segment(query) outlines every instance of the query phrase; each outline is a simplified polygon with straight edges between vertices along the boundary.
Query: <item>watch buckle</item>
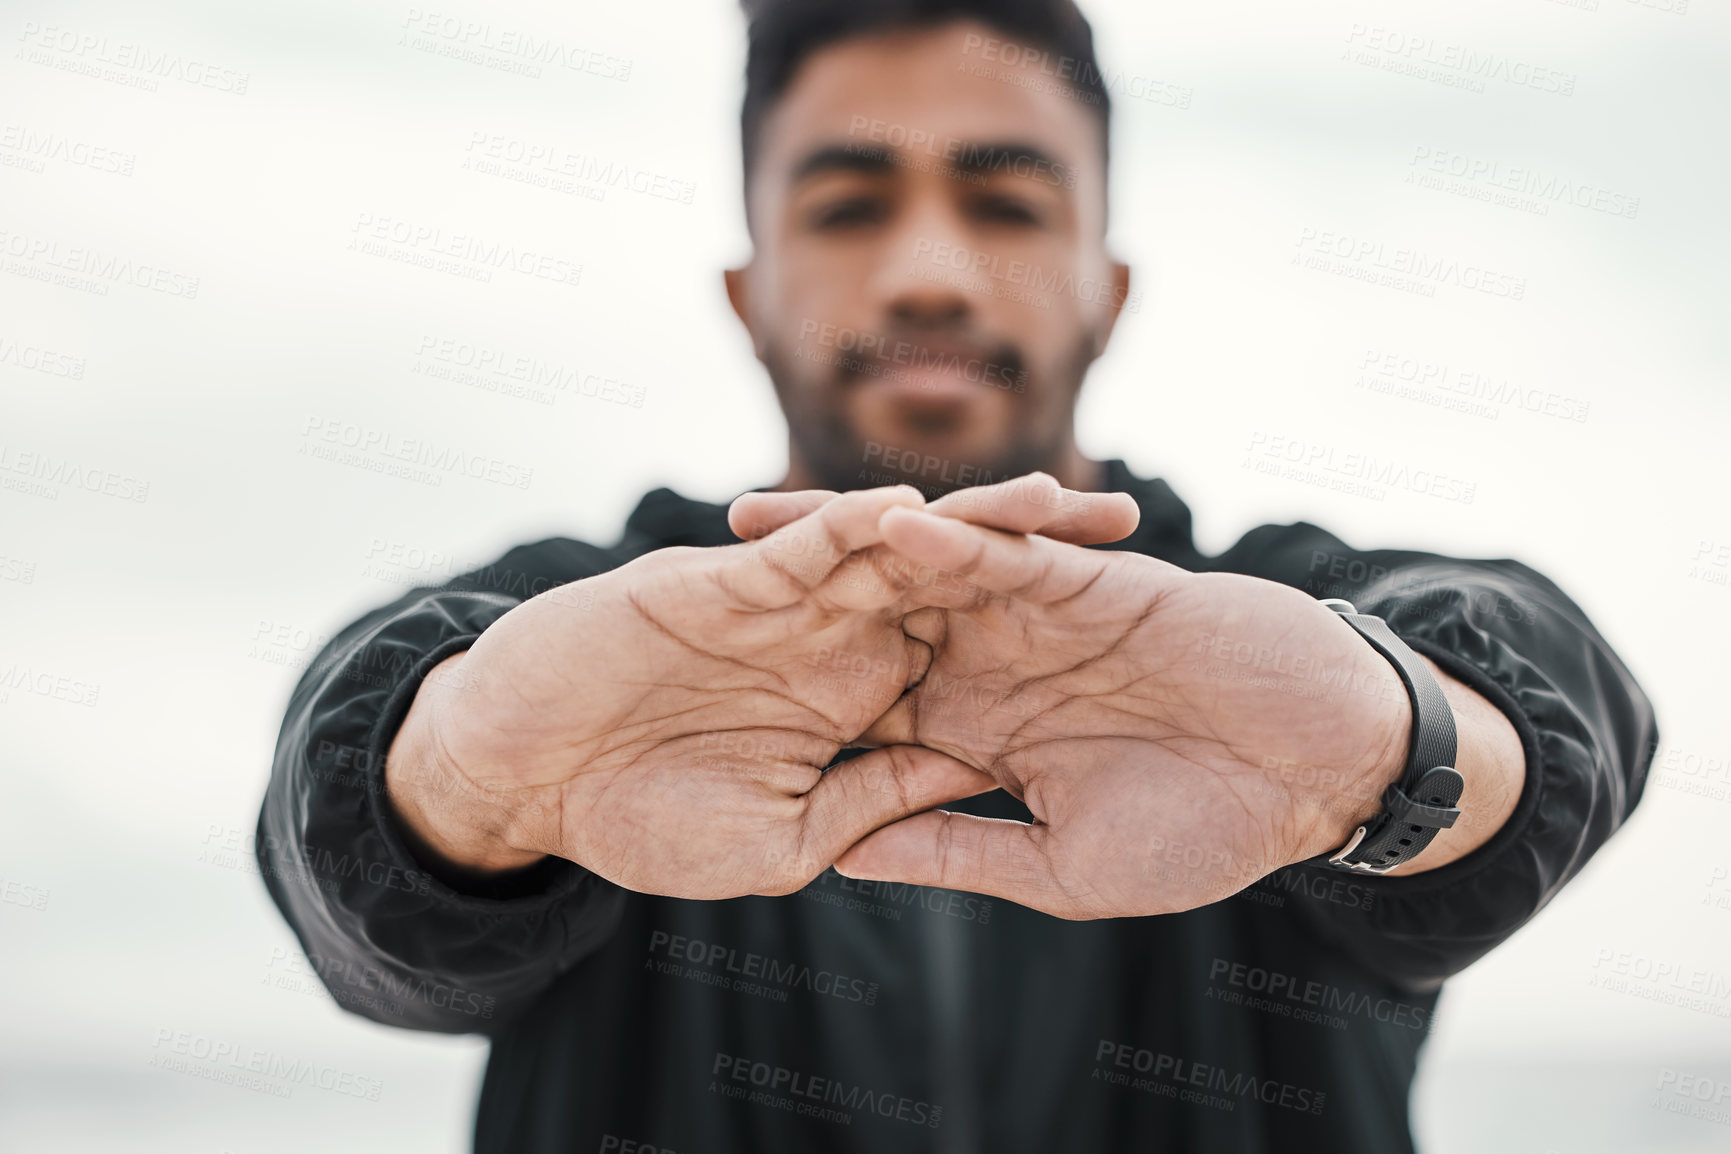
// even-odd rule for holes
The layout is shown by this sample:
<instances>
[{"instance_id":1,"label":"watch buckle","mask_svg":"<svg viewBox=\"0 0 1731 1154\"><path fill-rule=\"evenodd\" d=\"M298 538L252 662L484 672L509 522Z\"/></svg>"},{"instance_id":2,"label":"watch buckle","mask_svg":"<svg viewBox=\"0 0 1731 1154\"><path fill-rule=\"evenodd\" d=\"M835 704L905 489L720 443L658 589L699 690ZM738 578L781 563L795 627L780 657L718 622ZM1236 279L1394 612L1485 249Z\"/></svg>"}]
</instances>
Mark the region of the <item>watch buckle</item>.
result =
<instances>
[{"instance_id":1,"label":"watch buckle","mask_svg":"<svg viewBox=\"0 0 1731 1154\"><path fill-rule=\"evenodd\" d=\"M1329 863L1333 865L1344 865L1350 868L1357 868L1356 863L1349 863L1342 860L1356 849L1366 836L1367 826L1360 825L1345 845L1328 858Z\"/></svg>"},{"instance_id":2,"label":"watch buckle","mask_svg":"<svg viewBox=\"0 0 1731 1154\"><path fill-rule=\"evenodd\" d=\"M1356 850L1366 837L1368 826L1360 825L1346 844L1327 859L1329 864L1352 871L1376 875L1387 873L1394 866L1380 867L1370 862L1354 862L1343 860Z\"/></svg>"}]
</instances>

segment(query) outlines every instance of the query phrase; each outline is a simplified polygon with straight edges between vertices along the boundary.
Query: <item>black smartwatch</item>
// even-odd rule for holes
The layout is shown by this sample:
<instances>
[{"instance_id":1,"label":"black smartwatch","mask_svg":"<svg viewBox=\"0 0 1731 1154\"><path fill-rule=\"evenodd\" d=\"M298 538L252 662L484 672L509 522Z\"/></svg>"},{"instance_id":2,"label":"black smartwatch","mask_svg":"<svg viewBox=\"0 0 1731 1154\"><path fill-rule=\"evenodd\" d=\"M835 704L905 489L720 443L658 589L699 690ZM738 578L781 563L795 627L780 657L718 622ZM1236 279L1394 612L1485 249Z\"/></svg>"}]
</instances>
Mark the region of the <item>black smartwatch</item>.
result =
<instances>
[{"instance_id":1,"label":"black smartwatch","mask_svg":"<svg viewBox=\"0 0 1731 1154\"><path fill-rule=\"evenodd\" d=\"M1464 779L1455 767L1457 739L1452 708L1429 667L1376 616L1358 613L1349 601L1325 598L1321 603L1337 613L1395 666L1411 700L1413 719L1408 755L1401 778L1383 791L1383 811L1358 828L1346 844L1326 858L1329 865L1352 872L1382 874L1414 858L1430 844L1439 829L1452 827L1460 815L1458 804L1464 791Z\"/></svg>"}]
</instances>

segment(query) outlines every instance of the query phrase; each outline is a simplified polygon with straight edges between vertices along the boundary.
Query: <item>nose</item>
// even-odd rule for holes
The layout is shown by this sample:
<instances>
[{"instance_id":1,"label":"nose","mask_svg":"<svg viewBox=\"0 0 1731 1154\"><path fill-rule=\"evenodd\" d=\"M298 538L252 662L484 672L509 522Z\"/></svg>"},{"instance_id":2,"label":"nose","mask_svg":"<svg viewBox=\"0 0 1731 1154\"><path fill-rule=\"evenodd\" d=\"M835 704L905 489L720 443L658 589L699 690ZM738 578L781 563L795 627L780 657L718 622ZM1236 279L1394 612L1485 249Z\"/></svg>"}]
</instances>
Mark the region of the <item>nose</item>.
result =
<instances>
[{"instance_id":1,"label":"nose","mask_svg":"<svg viewBox=\"0 0 1731 1154\"><path fill-rule=\"evenodd\" d=\"M953 213L941 204L928 202L911 206L886 237L884 251L873 278L873 290L887 327L898 329L937 331L967 328L976 310L965 282L968 274L933 255L966 251L965 235Z\"/></svg>"}]
</instances>

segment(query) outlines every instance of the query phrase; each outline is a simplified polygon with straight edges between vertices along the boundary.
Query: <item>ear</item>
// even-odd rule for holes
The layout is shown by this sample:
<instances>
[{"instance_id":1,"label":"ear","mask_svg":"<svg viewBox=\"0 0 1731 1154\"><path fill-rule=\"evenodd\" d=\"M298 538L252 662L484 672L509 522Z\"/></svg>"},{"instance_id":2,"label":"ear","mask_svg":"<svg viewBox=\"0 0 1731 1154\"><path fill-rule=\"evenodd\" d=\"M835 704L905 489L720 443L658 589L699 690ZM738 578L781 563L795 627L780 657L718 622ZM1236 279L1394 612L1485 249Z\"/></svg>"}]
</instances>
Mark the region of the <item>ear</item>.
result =
<instances>
[{"instance_id":1,"label":"ear","mask_svg":"<svg viewBox=\"0 0 1731 1154\"><path fill-rule=\"evenodd\" d=\"M1122 310L1129 299L1132 277L1131 267L1127 264L1114 258L1110 263L1112 291L1099 327L1096 332L1095 353L1096 358L1104 353Z\"/></svg>"},{"instance_id":2,"label":"ear","mask_svg":"<svg viewBox=\"0 0 1731 1154\"><path fill-rule=\"evenodd\" d=\"M724 270L724 281L726 293L732 310L746 329L751 338L754 351L760 347L753 325L750 304L749 287L751 263L744 266Z\"/></svg>"}]
</instances>

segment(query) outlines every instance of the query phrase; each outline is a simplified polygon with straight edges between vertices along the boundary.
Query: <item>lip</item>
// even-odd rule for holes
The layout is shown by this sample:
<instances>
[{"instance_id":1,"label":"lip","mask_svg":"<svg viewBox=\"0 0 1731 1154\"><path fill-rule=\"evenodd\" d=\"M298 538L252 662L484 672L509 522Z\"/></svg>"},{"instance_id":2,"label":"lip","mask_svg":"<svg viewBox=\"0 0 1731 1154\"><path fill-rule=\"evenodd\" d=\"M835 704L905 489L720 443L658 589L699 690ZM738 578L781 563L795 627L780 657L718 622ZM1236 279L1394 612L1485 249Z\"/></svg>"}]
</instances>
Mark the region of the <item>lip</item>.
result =
<instances>
[{"instance_id":1,"label":"lip","mask_svg":"<svg viewBox=\"0 0 1731 1154\"><path fill-rule=\"evenodd\" d=\"M990 351L976 344L941 341L921 341L895 339L891 347L904 347L909 350L905 356L874 354L866 361L871 370L857 374L856 383L861 386L917 397L944 399L970 396L982 390L990 391L989 375L996 370Z\"/></svg>"},{"instance_id":2,"label":"lip","mask_svg":"<svg viewBox=\"0 0 1731 1154\"><path fill-rule=\"evenodd\" d=\"M959 371L945 370L917 372L893 365L886 367L883 376L867 376L859 382L860 387L875 392L886 393L906 400L948 403L971 399L991 390L981 380L969 378Z\"/></svg>"}]
</instances>

